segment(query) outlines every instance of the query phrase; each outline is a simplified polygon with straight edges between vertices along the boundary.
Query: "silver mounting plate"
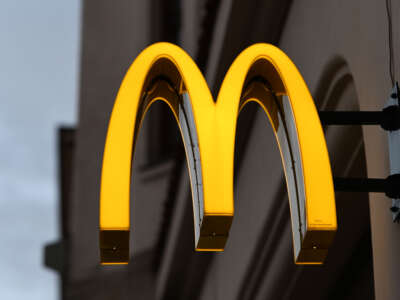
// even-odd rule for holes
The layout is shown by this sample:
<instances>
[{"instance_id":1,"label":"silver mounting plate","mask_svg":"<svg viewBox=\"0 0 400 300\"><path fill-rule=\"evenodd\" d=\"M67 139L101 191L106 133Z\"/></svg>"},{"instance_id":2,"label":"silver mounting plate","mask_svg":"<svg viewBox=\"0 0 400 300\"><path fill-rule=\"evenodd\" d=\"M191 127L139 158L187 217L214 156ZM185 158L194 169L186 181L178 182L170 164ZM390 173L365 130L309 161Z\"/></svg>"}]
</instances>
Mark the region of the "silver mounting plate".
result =
<instances>
[{"instance_id":1,"label":"silver mounting plate","mask_svg":"<svg viewBox=\"0 0 400 300\"><path fill-rule=\"evenodd\" d=\"M390 159L390 175L396 174L400 174L400 129L392 131L388 131L389 161ZM385 107L393 105L400 106L399 95L399 87L397 81L393 88ZM400 222L400 199L392 199L392 209L391 207L393 222Z\"/></svg>"}]
</instances>

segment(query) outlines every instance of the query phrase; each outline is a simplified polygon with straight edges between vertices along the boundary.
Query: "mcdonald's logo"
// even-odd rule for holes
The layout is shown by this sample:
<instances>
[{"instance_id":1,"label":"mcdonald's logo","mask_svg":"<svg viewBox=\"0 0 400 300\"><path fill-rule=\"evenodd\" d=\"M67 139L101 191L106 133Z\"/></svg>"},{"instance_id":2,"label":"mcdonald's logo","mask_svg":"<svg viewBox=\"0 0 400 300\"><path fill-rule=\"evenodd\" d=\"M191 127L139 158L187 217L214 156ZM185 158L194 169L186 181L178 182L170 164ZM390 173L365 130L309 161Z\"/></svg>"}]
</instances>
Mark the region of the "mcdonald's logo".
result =
<instances>
[{"instance_id":1,"label":"mcdonald's logo","mask_svg":"<svg viewBox=\"0 0 400 300\"><path fill-rule=\"evenodd\" d=\"M129 69L120 87L109 123L103 159L100 200L100 254L102 264L127 263L129 258L129 241L130 219L129 210L132 154L143 117L152 103L160 100L166 102L172 111L180 129L184 144L191 183L194 223L195 247L196 251L224 251L234 214L233 180L235 135L238 114L246 103L253 101L259 104L265 112L273 128L280 151L288 190L292 224L294 255L296 264L322 264L334 237L337 227L333 180L324 134L314 102L302 77L292 61L279 49L269 44L256 44L244 50L233 62L226 75L219 92L217 102L213 100L205 79L191 58L180 47L167 43L158 43L148 47L138 56Z\"/></svg>"}]
</instances>

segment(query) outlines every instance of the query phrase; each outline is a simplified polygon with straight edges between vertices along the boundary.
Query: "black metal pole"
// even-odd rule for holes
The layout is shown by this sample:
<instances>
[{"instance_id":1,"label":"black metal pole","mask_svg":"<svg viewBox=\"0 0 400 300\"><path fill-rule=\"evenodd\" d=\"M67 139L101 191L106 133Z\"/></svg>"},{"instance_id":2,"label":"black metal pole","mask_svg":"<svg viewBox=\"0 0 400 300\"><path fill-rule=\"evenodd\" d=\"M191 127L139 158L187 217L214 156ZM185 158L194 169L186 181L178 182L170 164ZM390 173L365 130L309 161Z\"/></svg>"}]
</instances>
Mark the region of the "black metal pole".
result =
<instances>
[{"instance_id":1,"label":"black metal pole","mask_svg":"<svg viewBox=\"0 0 400 300\"><path fill-rule=\"evenodd\" d=\"M385 130L396 130L400 129L400 106L392 105L385 108L381 111L320 111L319 115L322 125L379 125Z\"/></svg>"},{"instance_id":2,"label":"black metal pole","mask_svg":"<svg viewBox=\"0 0 400 300\"><path fill-rule=\"evenodd\" d=\"M390 198L400 198L400 174L391 175L385 179L363 178L342 178L334 177L334 187L336 191L357 192L371 192L384 193Z\"/></svg>"},{"instance_id":3,"label":"black metal pole","mask_svg":"<svg viewBox=\"0 0 400 300\"><path fill-rule=\"evenodd\" d=\"M334 186L335 190L340 191L364 192L377 192L384 193L386 190L386 179L361 178L334 178Z\"/></svg>"},{"instance_id":4,"label":"black metal pole","mask_svg":"<svg viewBox=\"0 0 400 300\"><path fill-rule=\"evenodd\" d=\"M366 112L356 111L320 111L319 114L322 125L380 125L382 121L383 116L383 112L379 111L370 111Z\"/></svg>"}]
</instances>

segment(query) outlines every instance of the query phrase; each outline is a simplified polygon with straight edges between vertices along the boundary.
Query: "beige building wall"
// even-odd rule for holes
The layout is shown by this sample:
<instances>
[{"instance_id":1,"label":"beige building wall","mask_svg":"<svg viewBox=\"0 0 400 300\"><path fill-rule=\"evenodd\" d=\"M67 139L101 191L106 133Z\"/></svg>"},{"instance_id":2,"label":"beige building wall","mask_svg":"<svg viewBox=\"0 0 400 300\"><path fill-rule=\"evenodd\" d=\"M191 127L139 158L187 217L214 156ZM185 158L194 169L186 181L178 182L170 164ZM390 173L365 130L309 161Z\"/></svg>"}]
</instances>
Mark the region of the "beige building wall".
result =
<instances>
[{"instance_id":1,"label":"beige building wall","mask_svg":"<svg viewBox=\"0 0 400 300\"><path fill-rule=\"evenodd\" d=\"M354 81L361 110L380 110L387 101L391 87L389 68L388 30L385 1L377 0L343 0L329 1L309 0L307 1L293 1L281 39L280 46L291 58L297 66L302 74L312 93L315 93L319 81L326 68L336 60L344 60L347 64ZM373 253L373 262L376 299L400 299L400 286L399 282L400 272L400 225L392 223L390 210L391 201L382 194L370 194L370 207ZM379 126L363 126L368 176L376 178L386 178L389 174L387 135ZM392 0L393 29L396 76L399 77L400 57L396 54L400 48L400 20L395 17L400 15L400 2ZM356 214L353 222L357 222Z\"/></svg>"},{"instance_id":2,"label":"beige building wall","mask_svg":"<svg viewBox=\"0 0 400 300\"><path fill-rule=\"evenodd\" d=\"M118 5L110 1L86 0L83 4L83 22L81 64L79 120L76 142L76 152L74 180L72 188L73 194L70 214L72 218L70 231L72 236L69 277L71 281L79 281L86 280L98 272L105 270L98 267L99 258L98 243L98 220L101 164L108 121L119 86L129 66L142 49L151 43L150 24L148 17L150 9L150 2L132 1L128 0L118 1ZM138 153L142 152L144 142L138 145ZM146 241L142 238L143 244L149 245L152 241Z\"/></svg>"}]
</instances>

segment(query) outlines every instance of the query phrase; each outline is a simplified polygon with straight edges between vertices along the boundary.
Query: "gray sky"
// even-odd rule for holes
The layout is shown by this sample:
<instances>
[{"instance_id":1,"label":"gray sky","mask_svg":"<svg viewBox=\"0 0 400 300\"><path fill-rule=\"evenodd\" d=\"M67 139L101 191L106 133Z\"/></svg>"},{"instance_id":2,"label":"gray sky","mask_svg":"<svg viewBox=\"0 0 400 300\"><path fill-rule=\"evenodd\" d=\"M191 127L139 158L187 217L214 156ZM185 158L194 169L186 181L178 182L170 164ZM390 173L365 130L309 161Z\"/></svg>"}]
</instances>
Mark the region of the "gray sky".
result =
<instances>
[{"instance_id":1,"label":"gray sky","mask_svg":"<svg viewBox=\"0 0 400 300\"><path fill-rule=\"evenodd\" d=\"M80 28L80 0L59 1L51 0L0 0L0 232L2 248L0 246L0 298L9 300L16 299L38 299L42 300L58 298L57 274L42 267L43 245L57 239L57 208L56 129L59 124L76 124L77 102Z\"/></svg>"}]
</instances>

